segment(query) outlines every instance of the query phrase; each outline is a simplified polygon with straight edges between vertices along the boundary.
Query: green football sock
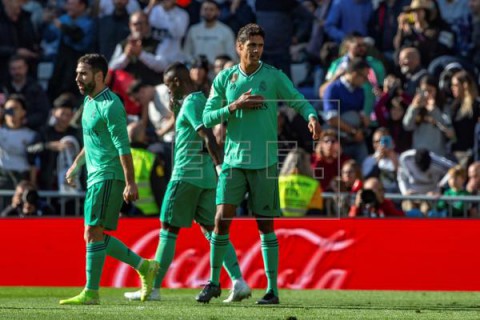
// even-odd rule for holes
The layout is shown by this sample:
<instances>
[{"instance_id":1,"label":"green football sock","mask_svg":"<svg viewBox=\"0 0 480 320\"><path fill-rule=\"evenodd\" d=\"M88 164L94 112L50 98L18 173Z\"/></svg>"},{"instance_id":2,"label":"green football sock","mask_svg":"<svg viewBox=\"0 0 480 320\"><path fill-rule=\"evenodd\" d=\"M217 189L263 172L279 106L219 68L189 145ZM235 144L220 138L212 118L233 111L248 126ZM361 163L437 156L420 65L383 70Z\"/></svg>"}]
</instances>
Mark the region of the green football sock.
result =
<instances>
[{"instance_id":1,"label":"green football sock","mask_svg":"<svg viewBox=\"0 0 480 320\"><path fill-rule=\"evenodd\" d=\"M219 281L222 264L229 244L229 234L224 235L220 235L212 233L210 244L211 249L210 252L210 260L211 270L210 281L215 284L219 285Z\"/></svg>"},{"instance_id":2,"label":"green football sock","mask_svg":"<svg viewBox=\"0 0 480 320\"><path fill-rule=\"evenodd\" d=\"M240 268L238 262L237 255L233 246L231 242L229 240L228 245L223 262L223 265L232 281L239 279L242 277ZM207 232L203 234L207 239L210 243L211 242L212 232Z\"/></svg>"},{"instance_id":3,"label":"green football sock","mask_svg":"<svg viewBox=\"0 0 480 320\"><path fill-rule=\"evenodd\" d=\"M177 238L177 234L166 231L168 230L160 229L160 239L155 256L155 260L159 262L160 266L154 284L154 288L160 288L165 275L169 268L174 256Z\"/></svg>"},{"instance_id":4,"label":"green football sock","mask_svg":"<svg viewBox=\"0 0 480 320\"><path fill-rule=\"evenodd\" d=\"M132 251L122 242L118 239L114 237L106 234L104 239L106 250L106 254L129 265L135 269L138 269L142 261L142 258Z\"/></svg>"},{"instance_id":5,"label":"green football sock","mask_svg":"<svg viewBox=\"0 0 480 320\"><path fill-rule=\"evenodd\" d=\"M267 276L268 284L267 292L273 289L274 295L278 296L277 278L278 272L278 259L279 249L278 242L275 232L265 234L261 234L261 239L262 255L263 257L266 276Z\"/></svg>"},{"instance_id":6,"label":"green football sock","mask_svg":"<svg viewBox=\"0 0 480 320\"><path fill-rule=\"evenodd\" d=\"M93 290L98 290L99 288L100 280L106 255L105 243L103 241L99 242L88 243L86 249L86 289Z\"/></svg>"}]
</instances>

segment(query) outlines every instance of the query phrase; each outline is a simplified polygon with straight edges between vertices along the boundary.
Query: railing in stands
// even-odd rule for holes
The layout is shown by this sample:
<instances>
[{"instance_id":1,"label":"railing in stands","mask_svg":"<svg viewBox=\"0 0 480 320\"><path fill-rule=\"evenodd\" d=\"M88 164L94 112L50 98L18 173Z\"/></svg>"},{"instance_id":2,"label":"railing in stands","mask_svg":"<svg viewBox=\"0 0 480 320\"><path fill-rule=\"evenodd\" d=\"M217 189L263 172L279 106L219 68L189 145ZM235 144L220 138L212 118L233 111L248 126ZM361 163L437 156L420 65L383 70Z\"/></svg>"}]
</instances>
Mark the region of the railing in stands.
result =
<instances>
[{"instance_id":1,"label":"railing in stands","mask_svg":"<svg viewBox=\"0 0 480 320\"><path fill-rule=\"evenodd\" d=\"M398 203L406 200L417 201L422 201L430 203L433 208L436 202L443 200L448 203L459 201L465 202L464 211L464 217L468 217L468 210L473 207L475 203L480 203L480 196L459 196L453 197L421 195L409 195L393 194L387 193L384 197ZM69 193L54 191L39 191L40 197L46 200L47 203L52 204L57 198L60 209L60 216L67 216L67 202L73 201L73 215L78 216L83 215L83 201L85 196L84 192ZM355 200L355 194L347 193L343 193L323 192L325 213L327 217L333 217L337 216L342 217L346 216L348 208ZM14 190L0 190L0 210L2 210L7 206L10 199L14 195ZM452 217L451 206L449 206L448 216Z\"/></svg>"}]
</instances>

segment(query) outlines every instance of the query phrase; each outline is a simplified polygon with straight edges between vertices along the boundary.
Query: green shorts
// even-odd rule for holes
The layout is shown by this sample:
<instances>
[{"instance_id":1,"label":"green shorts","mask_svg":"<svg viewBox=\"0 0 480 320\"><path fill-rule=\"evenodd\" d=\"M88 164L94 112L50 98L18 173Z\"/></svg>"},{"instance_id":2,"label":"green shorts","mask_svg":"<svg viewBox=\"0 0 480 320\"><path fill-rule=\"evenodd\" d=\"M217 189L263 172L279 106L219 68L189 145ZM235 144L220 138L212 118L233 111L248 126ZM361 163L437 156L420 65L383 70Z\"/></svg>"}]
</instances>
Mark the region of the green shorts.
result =
<instances>
[{"instance_id":1,"label":"green shorts","mask_svg":"<svg viewBox=\"0 0 480 320\"><path fill-rule=\"evenodd\" d=\"M217 187L216 204L229 204L237 206L245 199L245 195L248 191L248 208L256 215L270 217L279 217L281 213L279 202L278 175L278 170L276 164L264 169L252 169L232 168L224 163L219 179Z\"/></svg>"},{"instance_id":2,"label":"green shorts","mask_svg":"<svg viewBox=\"0 0 480 320\"><path fill-rule=\"evenodd\" d=\"M204 189L184 181L177 180L169 182L162 204L160 220L175 227L191 227L193 220L202 225L209 226L214 226L216 209L215 206L215 189Z\"/></svg>"},{"instance_id":3,"label":"green shorts","mask_svg":"<svg viewBox=\"0 0 480 320\"><path fill-rule=\"evenodd\" d=\"M123 193L125 186L125 182L118 180L106 180L94 184L87 189L84 206L84 213L85 225L92 226L101 226L108 230L116 230L120 211L123 203Z\"/></svg>"}]
</instances>

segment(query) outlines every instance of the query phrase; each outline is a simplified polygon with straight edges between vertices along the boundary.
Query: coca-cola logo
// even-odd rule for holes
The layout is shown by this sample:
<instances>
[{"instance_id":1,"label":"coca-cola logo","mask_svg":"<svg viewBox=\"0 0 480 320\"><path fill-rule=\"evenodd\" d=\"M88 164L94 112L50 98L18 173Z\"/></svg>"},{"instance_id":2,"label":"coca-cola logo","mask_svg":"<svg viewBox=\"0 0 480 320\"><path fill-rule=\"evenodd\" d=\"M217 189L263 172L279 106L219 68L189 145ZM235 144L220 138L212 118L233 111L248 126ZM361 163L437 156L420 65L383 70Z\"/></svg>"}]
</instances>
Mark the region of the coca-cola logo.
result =
<instances>
[{"instance_id":1,"label":"coca-cola logo","mask_svg":"<svg viewBox=\"0 0 480 320\"><path fill-rule=\"evenodd\" d=\"M346 232L341 229L326 237L321 236L310 230L303 228L295 228L291 229L281 228L276 231L280 246L278 283L281 288L300 289L323 289L327 288L334 289L342 289L349 273L343 264L338 264L347 249L355 243L355 239L346 237ZM209 275L209 253L207 247L191 247L177 252L174 260L164 279L164 286L171 288L180 288L189 287L198 288L207 282ZM239 264L245 279L253 287L266 287L266 282L262 257L260 239L246 236L242 239L249 244L242 243L241 249L236 249L239 257ZM112 286L117 287L123 287L130 283L126 280L136 276L133 270L127 264L119 263L114 273ZM147 247L157 246L158 240L158 229L149 232L136 241L131 248L134 252L144 252ZM193 243L197 242L193 239L189 239Z\"/></svg>"}]
</instances>

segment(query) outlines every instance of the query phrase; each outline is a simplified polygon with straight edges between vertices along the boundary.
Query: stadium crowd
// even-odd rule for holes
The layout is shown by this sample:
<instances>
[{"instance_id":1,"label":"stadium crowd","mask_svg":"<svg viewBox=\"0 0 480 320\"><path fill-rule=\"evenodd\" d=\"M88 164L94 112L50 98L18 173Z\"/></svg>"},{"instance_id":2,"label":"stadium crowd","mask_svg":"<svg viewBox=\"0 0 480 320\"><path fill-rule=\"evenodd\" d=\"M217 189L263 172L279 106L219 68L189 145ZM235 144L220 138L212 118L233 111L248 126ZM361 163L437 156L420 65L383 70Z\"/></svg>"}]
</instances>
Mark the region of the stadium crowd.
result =
<instances>
[{"instance_id":1,"label":"stadium crowd","mask_svg":"<svg viewBox=\"0 0 480 320\"><path fill-rule=\"evenodd\" d=\"M135 171L144 199L135 206L124 206L122 212L126 215L158 213L170 174L175 120L170 108L168 88L162 83L164 70L172 63L179 61L187 64L197 89L208 96L214 75L238 62L235 46L235 33L248 22L257 22L266 32L263 61L284 71L316 108L323 121L321 138L314 143L302 117L285 107L289 103L279 102L278 125L281 206L286 216L326 214L326 202L321 199L323 192L351 193L352 202L336 199L334 213L352 216L478 216L477 209L462 202L426 202L418 200L397 203L385 198L384 194L451 196L478 195L480 188L480 100L478 93L480 62L480 0L200 0L0 0L0 190L17 190L11 204L2 212L2 216L44 215L54 211L33 190L79 191L85 188L84 175L73 188L66 185L64 174L82 147L81 128L82 99L75 83L77 59L86 53L99 52L109 60L108 86L123 99L128 116L130 140L136 155ZM223 146L227 123L214 127L217 142ZM307 71L301 80L293 71L295 65L303 65Z\"/></svg>"}]
</instances>

